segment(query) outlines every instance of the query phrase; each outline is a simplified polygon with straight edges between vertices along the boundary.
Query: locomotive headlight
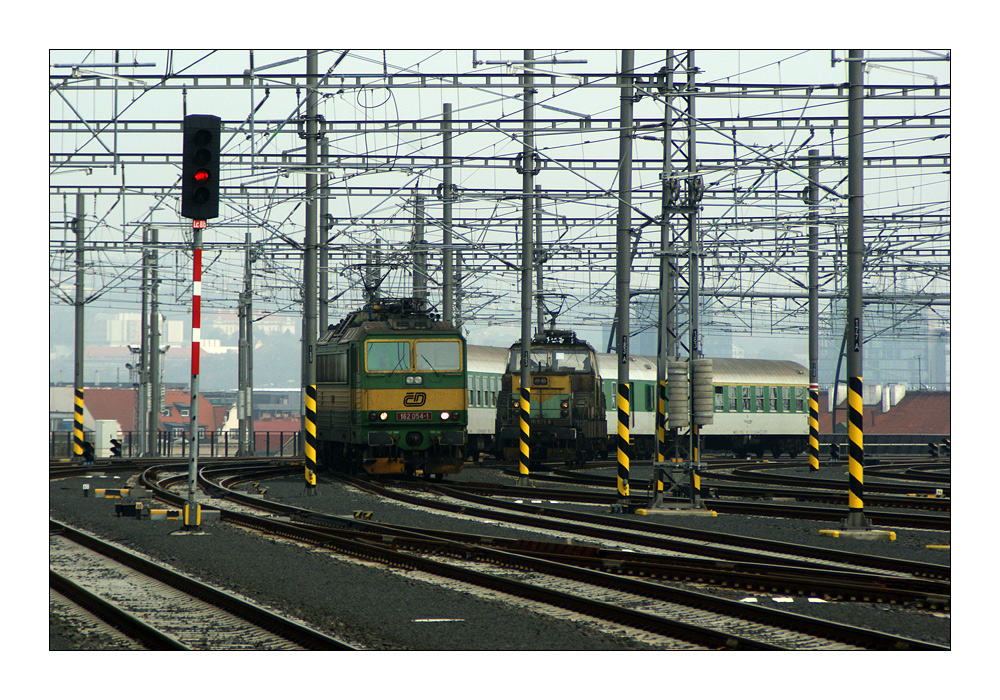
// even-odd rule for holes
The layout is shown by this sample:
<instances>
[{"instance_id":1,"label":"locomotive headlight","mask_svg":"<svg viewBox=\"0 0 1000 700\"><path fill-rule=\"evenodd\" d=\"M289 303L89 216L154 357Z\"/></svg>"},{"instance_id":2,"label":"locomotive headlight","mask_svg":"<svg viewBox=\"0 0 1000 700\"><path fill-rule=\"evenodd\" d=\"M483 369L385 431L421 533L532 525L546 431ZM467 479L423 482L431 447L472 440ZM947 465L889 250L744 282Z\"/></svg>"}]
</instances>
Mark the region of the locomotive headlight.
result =
<instances>
[{"instance_id":1,"label":"locomotive headlight","mask_svg":"<svg viewBox=\"0 0 1000 700\"><path fill-rule=\"evenodd\" d=\"M448 412L446 411L442 411L440 415L441 420L448 420L451 416L452 415Z\"/></svg>"},{"instance_id":2,"label":"locomotive headlight","mask_svg":"<svg viewBox=\"0 0 1000 700\"><path fill-rule=\"evenodd\" d=\"M563 400L561 403L561 408L566 409L569 407L569 401L567 400Z\"/></svg>"},{"instance_id":3,"label":"locomotive headlight","mask_svg":"<svg viewBox=\"0 0 1000 700\"><path fill-rule=\"evenodd\" d=\"M405 384L410 385L422 385L422 376L418 375L407 375L405 378Z\"/></svg>"},{"instance_id":4,"label":"locomotive headlight","mask_svg":"<svg viewBox=\"0 0 1000 700\"><path fill-rule=\"evenodd\" d=\"M386 421L388 417L388 413L383 411L379 415L379 419L382 421Z\"/></svg>"}]
</instances>

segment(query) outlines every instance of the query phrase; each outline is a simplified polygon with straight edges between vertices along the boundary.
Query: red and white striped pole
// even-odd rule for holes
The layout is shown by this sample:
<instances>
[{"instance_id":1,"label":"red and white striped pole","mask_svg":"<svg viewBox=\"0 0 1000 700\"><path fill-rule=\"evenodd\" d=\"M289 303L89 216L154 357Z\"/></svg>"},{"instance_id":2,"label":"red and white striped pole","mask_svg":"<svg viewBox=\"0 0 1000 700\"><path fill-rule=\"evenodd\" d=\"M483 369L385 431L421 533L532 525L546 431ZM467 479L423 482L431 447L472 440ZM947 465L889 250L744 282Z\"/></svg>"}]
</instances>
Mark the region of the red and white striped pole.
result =
<instances>
[{"instance_id":1,"label":"red and white striped pole","mask_svg":"<svg viewBox=\"0 0 1000 700\"><path fill-rule=\"evenodd\" d=\"M192 339L191 364L191 371L192 377L198 377L200 366L199 362L200 354L200 324L202 251L199 240L194 250L193 273ZM195 225L199 224L196 220Z\"/></svg>"},{"instance_id":2,"label":"red and white striped pole","mask_svg":"<svg viewBox=\"0 0 1000 700\"><path fill-rule=\"evenodd\" d=\"M208 221L195 219L193 223L193 264L191 360L190 423L190 449L188 479L188 498L184 510L184 525L183 532L200 533L200 506L197 502L196 491L199 445L198 422L200 349L201 295L202 257L202 233Z\"/></svg>"}]
</instances>

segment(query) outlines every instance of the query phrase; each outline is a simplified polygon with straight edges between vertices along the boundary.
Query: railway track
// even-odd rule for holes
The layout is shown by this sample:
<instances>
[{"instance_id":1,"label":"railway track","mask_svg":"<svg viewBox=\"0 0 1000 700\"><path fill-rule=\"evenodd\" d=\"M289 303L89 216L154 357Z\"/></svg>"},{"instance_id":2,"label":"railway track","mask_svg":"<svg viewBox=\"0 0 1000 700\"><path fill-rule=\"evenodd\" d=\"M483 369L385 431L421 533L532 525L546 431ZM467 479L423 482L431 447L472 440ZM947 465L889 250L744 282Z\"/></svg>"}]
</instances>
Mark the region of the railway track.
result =
<instances>
[{"instance_id":1,"label":"railway track","mask_svg":"<svg viewBox=\"0 0 1000 700\"><path fill-rule=\"evenodd\" d=\"M87 610L147 648L154 650L350 650L351 646L233 595L199 582L57 521L50 521L50 588Z\"/></svg>"},{"instance_id":2,"label":"railway track","mask_svg":"<svg viewBox=\"0 0 1000 700\"><path fill-rule=\"evenodd\" d=\"M473 541L443 531L425 531L306 512L233 490L239 483L289 475L287 466L240 468L219 466L204 467L201 477L206 492L244 503L245 508L268 511L269 515L241 513L227 503L221 519L262 532L303 542L355 557L446 580L449 587L470 586L533 602L567 614L580 615L666 640L670 648L725 649L942 649L946 647L682 589L664 584L664 580L695 582L763 591L780 591L845 600L870 600L947 607L947 584L894 574L857 575L833 565L779 567L775 564L736 560L706 560L704 552L687 557L628 553L619 549L547 543L537 539ZM187 474L146 472L144 486L157 489L162 500L181 499L170 491L185 482ZM430 499L441 502L441 494L432 494ZM910 591L900 581L910 579ZM918 590L931 583L939 587Z\"/></svg>"},{"instance_id":3,"label":"railway track","mask_svg":"<svg viewBox=\"0 0 1000 700\"><path fill-rule=\"evenodd\" d=\"M548 552L540 542L528 541L477 540L439 531L423 532L304 511L232 491L239 482L262 477L258 471L248 474L219 469L202 472L207 483L239 503L256 505L295 520L291 522L233 512L222 515L226 521L338 551L513 595L669 638L700 648L764 649L768 648L825 649L839 648L892 649L942 648L935 645L773 610L710 595L677 589L655 581L634 579L638 576L721 582L759 575L762 571L728 563L712 572L712 565L688 561L668 567L661 557L646 557L645 565L621 552L581 553L586 547L558 547ZM893 596L883 582L881 594L872 595L876 587L855 591L859 598L887 600ZM908 600L930 601L937 593L902 593ZM759 578L747 587L774 588ZM796 572L802 582L810 576L805 569ZM938 596L937 604L946 606L946 596ZM539 582L528 585L525 572ZM847 575L840 577L842 594ZM711 618L714 622L695 622Z\"/></svg>"},{"instance_id":4,"label":"railway track","mask_svg":"<svg viewBox=\"0 0 1000 700\"><path fill-rule=\"evenodd\" d=\"M347 482L387 498L394 498L411 504L486 518L498 519L524 526L604 540L615 538L627 546L638 546L727 560L770 564L787 563L792 559L826 568L864 569L944 581L950 580L950 568L946 566L871 556L838 550L759 539L663 524L636 518L628 519L591 512L570 510L563 505L571 501L571 495L564 491L556 492L559 499L556 505L548 504L531 489L501 489L505 497L483 496L478 488L427 485L416 482L404 483L405 489L391 489L386 484L348 478ZM470 504L483 505L481 510Z\"/></svg>"},{"instance_id":5,"label":"railway track","mask_svg":"<svg viewBox=\"0 0 1000 700\"><path fill-rule=\"evenodd\" d=\"M760 474L751 470L734 470L734 474L723 474L716 471L707 472L702 481L703 497L706 507L721 513L804 519L838 522L845 518L846 482L807 476ZM902 527L945 531L950 530L950 498L936 494L940 487L931 485L870 483L866 481L866 515L874 527ZM616 477L582 473L575 469L557 469L550 472L532 472L532 480L603 489L603 495L579 493L575 496L563 494L564 498L611 503L616 500ZM631 498L632 507L645 507L651 499L651 495L641 493L641 483ZM768 487L744 486L747 482L772 484ZM664 499L669 504L672 500L683 504L686 499ZM729 481L740 482L737 486L728 485ZM835 504L829 507L818 505L823 503ZM897 495L879 495L887 491ZM785 488L789 486L808 487L804 488ZM773 469L775 465L764 465Z\"/></svg>"}]
</instances>

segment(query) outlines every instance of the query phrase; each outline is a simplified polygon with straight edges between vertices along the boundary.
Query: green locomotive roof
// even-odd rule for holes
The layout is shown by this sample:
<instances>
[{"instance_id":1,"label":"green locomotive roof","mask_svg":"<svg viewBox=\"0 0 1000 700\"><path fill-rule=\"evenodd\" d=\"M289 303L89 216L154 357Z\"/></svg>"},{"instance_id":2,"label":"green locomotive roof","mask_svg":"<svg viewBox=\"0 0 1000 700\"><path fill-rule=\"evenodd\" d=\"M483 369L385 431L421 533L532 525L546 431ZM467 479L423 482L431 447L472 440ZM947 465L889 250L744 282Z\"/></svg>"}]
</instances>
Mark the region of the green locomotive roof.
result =
<instances>
[{"instance_id":1,"label":"green locomotive roof","mask_svg":"<svg viewBox=\"0 0 1000 700\"><path fill-rule=\"evenodd\" d=\"M322 345L351 343L374 333L385 332L412 331L437 333L444 332L458 333L453 325L440 319L436 314L432 314L423 308L423 302L415 299L386 299L367 306L350 314L337 324L330 326L321 336L318 343Z\"/></svg>"}]
</instances>

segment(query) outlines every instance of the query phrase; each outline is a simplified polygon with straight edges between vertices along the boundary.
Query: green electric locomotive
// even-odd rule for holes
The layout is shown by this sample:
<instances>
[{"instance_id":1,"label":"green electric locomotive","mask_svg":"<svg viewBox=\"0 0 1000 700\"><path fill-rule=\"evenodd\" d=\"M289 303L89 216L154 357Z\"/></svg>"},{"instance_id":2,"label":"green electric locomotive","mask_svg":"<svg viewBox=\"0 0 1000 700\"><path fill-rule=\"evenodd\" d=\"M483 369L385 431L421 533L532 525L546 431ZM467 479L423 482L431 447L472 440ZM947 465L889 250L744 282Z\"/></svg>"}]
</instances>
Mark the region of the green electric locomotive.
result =
<instances>
[{"instance_id":1,"label":"green electric locomotive","mask_svg":"<svg viewBox=\"0 0 1000 700\"><path fill-rule=\"evenodd\" d=\"M594 349L571 331L546 330L532 340L529 355L530 385L530 453L532 462L537 466L542 460L581 464L607 453L607 421L604 408L604 392ZM519 455L520 431L519 405L520 399L521 345L516 343L510 348L498 398L495 429L497 457L516 461Z\"/></svg>"},{"instance_id":2,"label":"green electric locomotive","mask_svg":"<svg viewBox=\"0 0 1000 700\"><path fill-rule=\"evenodd\" d=\"M377 301L354 313L326 331L317 343L317 436L320 467L342 471L384 474L438 475L460 471L464 462L468 419L466 395L467 362L465 341L458 330L427 312L420 301L411 298Z\"/></svg>"}]
</instances>

